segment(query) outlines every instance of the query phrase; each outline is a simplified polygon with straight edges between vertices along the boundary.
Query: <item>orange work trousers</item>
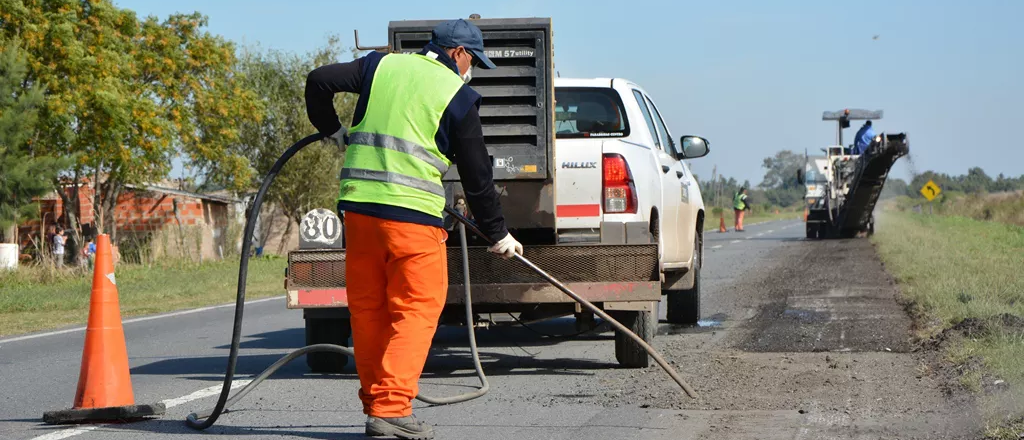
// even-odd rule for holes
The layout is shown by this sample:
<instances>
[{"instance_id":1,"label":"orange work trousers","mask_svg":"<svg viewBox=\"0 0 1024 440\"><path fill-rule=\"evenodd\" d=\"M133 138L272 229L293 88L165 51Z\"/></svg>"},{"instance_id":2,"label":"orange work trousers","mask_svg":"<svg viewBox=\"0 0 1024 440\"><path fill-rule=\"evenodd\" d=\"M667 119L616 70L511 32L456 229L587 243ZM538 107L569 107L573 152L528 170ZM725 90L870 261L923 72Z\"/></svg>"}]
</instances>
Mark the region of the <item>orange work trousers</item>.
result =
<instances>
[{"instance_id":1,"label":"orange work trousers","mask_svg":"<svg viewBox=\"0 0 1024 440\"><path fill-rule=\"evenodd\" d=\"M447 276L446 231L441 228L383 219L345 212L346 260L346 279L356 365L361 387L358 393L365 414L377 417L404 417L412 414L411 400L418 394L418 384L447 294L448 283Z\"/></svg>"},{"instance_id":2,"label":"orange work trousers","mask_svg":"<svg viewBox=\"0 0 1024 440\"><path fill-rule=\"evenodd\" d=\"M738 209L734 209L735 218L735 222L734 229L739 230L744 230L743 223L745 212L746 211Z\"/></svg>"}]
</instances>

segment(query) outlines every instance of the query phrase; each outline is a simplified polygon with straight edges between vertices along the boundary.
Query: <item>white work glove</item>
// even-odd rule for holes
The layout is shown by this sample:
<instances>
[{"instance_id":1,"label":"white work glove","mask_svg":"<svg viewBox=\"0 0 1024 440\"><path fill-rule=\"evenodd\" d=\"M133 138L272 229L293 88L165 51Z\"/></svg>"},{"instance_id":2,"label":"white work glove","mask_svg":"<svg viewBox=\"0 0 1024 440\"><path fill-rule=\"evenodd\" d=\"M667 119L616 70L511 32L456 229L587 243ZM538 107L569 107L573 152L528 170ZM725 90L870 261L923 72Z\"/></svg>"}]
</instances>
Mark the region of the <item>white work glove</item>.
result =
<instances>
[{"instance_id":1,"label":"white work glove","mask_svg":"<svg viewBox=\"0 0 1024 440\"><path fill-rule=\"evenodd\" d=\"M521 255L523 254L523 247L510 233L489 248L488 249L490 252L501 255L503 258L508 259L512 258L517 253Z\"/></svg>"},{"instance_id":2,"label":"white work glove","mask_svg":"<svg viewBox=\"0 0 1024 440\"><path fill-rule=\"evenodd\" d=\"M347 130L343 125L338 131L333 134L329 136L324 138L324 142L328 142L336 146L341 152L345 152L347 147Z\"/></svg>"}]
</instances>

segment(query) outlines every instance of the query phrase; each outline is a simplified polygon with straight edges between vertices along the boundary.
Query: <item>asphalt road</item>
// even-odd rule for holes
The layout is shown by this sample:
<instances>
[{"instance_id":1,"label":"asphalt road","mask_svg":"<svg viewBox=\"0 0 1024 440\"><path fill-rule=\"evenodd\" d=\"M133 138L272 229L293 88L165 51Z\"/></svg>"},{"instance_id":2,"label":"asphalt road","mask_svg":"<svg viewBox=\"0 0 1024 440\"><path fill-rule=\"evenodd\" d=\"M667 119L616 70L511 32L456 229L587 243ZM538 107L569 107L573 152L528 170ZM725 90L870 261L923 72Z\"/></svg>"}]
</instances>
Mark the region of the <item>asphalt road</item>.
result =
<instances>
[{"instance_id":1,"label":"asphalt road","mask_svg":"<svg viewBox=\"0 0 1024 440\"><path fill-rule=\"evenodd\" d=\"M433 424L440 439L612 439L769 438L792 439L833 438L970 438L977 430L972 406L944 394L942 380L929 373L934 356L919 352L909 341L910 323L894 298L895 290L866 239L814 242L803 240L803 222L785 221L750 225L745 232L707 233L702 302L704 320L697 328L661 324L655 344L697 390L701 399L689 400L657 365L642 370L616 367L611 332L587 334L576 339L552 341L519 326L478 330L481 356L492 387L489 394L474 401L440 408L415 403L416 416ZM41 425L42 412L69 407L74 397L84 334L81 329L0 341L0 439L127 439L214 435L231 438L297 438L330 439L362 438L363 422L354 372L334 376L308 375L302 360L287 366L202 434L190 430L182 422L188 413L213 405L225 366L233 308L222 307L124 323L136 402L166 402L169 408L164 418L137 423L71 427ZM284 354L304 344L301 312L285 310L282 298L248 304L237 378L255 375ZM441 328L420 384L423 392L439 396L463 393L476 383L462 328ZM575 331L570 319L538 324L535 330L558 335Z\"/></svg>"}]
</instances>

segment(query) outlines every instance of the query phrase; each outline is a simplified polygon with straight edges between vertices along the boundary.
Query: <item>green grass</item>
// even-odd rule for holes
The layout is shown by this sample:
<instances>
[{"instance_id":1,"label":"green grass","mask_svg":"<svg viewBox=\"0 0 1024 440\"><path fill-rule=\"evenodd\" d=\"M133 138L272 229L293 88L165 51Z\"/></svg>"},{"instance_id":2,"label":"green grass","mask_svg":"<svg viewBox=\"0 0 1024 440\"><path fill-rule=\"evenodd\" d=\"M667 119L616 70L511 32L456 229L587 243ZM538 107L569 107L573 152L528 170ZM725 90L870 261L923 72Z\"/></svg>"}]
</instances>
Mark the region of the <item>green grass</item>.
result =
<instances>
[{"instance_id":1,"label":"green grass","mask_svg":"<svg viewBox=\"0 0 1024 440\"><path fill-rule=\"evenodd\" d=\"M956 216L988 221L1024 226L1024 191L972 194L967 194L956 192L944 192L936 199L930 203L921 198L900 197L886 202L889 207L906 212L911 211L918 206L926 212L931 211L938 215Z\"/></svg>"},{"instance_id":2,"label":"green grass","mask_svg":"<svg viewBox=\"0 0 1024 440\"><path fill-rule=\"evenodd\" d=\"M927 319L922 330L936 332L971 317L986 319L1005 312L1024 317L1024 278L1020 272L1024 262L1024 228L999 223L979 221L964 218L887 212L880 216L873 240L888 268L901 284L903 293L913 304L914 310L919 316Z\"/></svg>"},{"instance_id":3,"label":"green grass","mask_svg":"<svg viewBox=\"0 0 1024 440\"><path fill-rule=\"evenodd\" d=\"M933 337L967 319L977 320L974 327L980 330L967 337L954 337L945 357L963 372L959 382L968 390L982 391L993 378L1006 381L1012 397L1024 394L1024 328L1003 325L1006 314L1024 318L1024 277L1020 274L1024 265L1024 228L1008 224L953 216L927 215L889 211L880 215L873 240L888 270L899 282L902 294L915 318L918 337ZM1007 405L1004 398L993 395L983 399L982 406L993 427L985 432L992 438L1018 438L1003 436L1016 428L1004 422L1024 414L1020 404Z\"/></svg>"},{"instance_id":4,"label":"green grass","mask_svg":"<svg viewBox=\"0 0 1024 440\"><path fill-rule=\"evenodd\" d=\"M236 293L238 261L233 260L201 263L170 263L151 266L122 264L115 269L122 318L232 302ZM84 269L72 269L59 272L34 266L24 266L15 272L0 273L0 336L44 330L85 323L88 315L92 273ZM251 259L248 273L247 298L258 298L284 294L283 282L286 259Z\"/></svg>"},{"instance_id":5,"label":"green grass","mask_svg":"<svg viewBox=\"0 0 1024 440\"><path fill-rule=\"evenodd\" d=\"M771 221L789 219L802 219L802 213L793 211L780 211L779 215L774 213L774 211L767 212L762 211L754 213L748 212L744 218L744 226L748 226L760 223ZM705 231L719 230L721 214L712 213L707 216L704 226ZM731 231L735 222L734 214L732 210L728 210L724 215L726 228Z\"/></svg>"}]
</instances>

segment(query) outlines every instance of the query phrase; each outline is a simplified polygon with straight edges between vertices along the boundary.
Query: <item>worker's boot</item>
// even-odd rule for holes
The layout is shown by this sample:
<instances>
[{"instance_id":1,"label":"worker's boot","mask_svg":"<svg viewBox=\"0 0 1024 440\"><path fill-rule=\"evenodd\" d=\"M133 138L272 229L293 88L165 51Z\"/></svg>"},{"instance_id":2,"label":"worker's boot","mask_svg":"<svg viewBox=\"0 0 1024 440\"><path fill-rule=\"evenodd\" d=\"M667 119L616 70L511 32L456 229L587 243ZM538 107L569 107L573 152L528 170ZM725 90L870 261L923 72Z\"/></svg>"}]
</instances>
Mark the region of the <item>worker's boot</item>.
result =
<instances>
[{"instance_id":1,"label":"worker's boot","mask_svg":"<svg viewBox=\"0 0 1024 440\"><path fill-rule=\"evenodd\" d=\"M433 430L431 426L417 420L413 415L405 417L391 418L384 418L369 416L366 423L365 435L373 437L382 436L394 436L400 439L429 440L434 438Z\"/></svg>"}]
</instances>

